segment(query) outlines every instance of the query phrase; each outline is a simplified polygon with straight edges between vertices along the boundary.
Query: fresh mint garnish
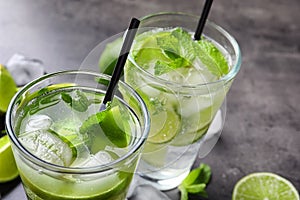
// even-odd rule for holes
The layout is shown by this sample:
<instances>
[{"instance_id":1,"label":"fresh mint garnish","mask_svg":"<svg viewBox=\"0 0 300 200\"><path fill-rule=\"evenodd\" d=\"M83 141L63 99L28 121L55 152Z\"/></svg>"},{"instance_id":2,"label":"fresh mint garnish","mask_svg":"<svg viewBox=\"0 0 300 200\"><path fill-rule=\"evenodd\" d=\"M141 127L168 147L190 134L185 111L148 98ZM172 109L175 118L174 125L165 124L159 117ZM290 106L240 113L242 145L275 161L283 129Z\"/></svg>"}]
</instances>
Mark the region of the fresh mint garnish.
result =
<instances>
[{"instance_id":1,"label":"fresh mint garnish","mask_svg":"<svg viewBox=\"0 0 300 200\"><path fill-rule=\"evenodd\" d=\"M84 94L84 93L78 90L77 89L73 96L70 95L70 94L63 92L61 94L62 100L66 103L70 105L72 109L73 109L80 112L85 112L88 108L90 104L90 101L88 99Z\"/></svg>"},{"instance_id":2,"label":"fresh mint garnish","mask_svg":"<svg viewBox=\"0 0 300 200\"><path fill-rule=\"evenodd\" d=\"M152 65L154 66L154 75L159 76L182 67L192 67L194 61L197 58L204 64L211 73L219 78L225 75L229 72L229 67L226 59L219 49L210 41L203 37L198 41L193 40L192 35L187 31L181 28L175 28L171 30L160 31L152 33L145 33L141 35L133 51L133 53L135 60L142 68L147 69Z\"/></svg>"},{"instance_id":3,"label":"fresh mint garnish","mask_svg":"<svg viewBox=\"0 0 300 200\"><path fill-rule=\"evenodd\" d=\"M198 45L194 45L198 55L201 61L207 68L210 72L218 77L220 77L227 74L229 70L229 67L227 62L224 56L216 46L211 42L203 38L201 39L202 40L196 41Z\"/></svg>"},{"instance_id":4,"label":"fresh mint garnish","mask_svg":"<svg viewBox=\"0 0 300 200\"><path fill-rule=\"evenodd\" d=\"M159 37L157 37L157 43L158 47L162 50L164 54L168 59L167 61L158 60L155 64L154 68L155 72L154 70L155 75L159 76L175 69L182 67L190 67L192 62L195 58L195 56L191 37L188 32L180 28L173 29L169 34L165 34Z\"/></svg>"},{"instance_id":5,"label":"fresh mint garnish","mask_svg":"<svg viewBox=\"0 0 300 200\"><path fill-rule=\"evenodd\" d=\"M161 36L156 38L158 47L160 47L166 54L169 58L174 59L178 58L180 54L180 47L178 46L179 42L178 38L171 34L165 34Z\"/></svg>"},{"instance_id":6,"label":"fresh mint garnish","mask_svg":"<svg viewBox=\"0 0 300 200\"><path fill-rule=\"evenodd\" d=\"M198 168L193 169L189 174L178 187L181 193L181 200L188 200L188 194L196 194L203 197L208 197L208 195L205 189L210 180L211 176L211 170L209 166L205 164L201 164Z\"/></svg>"}]
</instances>

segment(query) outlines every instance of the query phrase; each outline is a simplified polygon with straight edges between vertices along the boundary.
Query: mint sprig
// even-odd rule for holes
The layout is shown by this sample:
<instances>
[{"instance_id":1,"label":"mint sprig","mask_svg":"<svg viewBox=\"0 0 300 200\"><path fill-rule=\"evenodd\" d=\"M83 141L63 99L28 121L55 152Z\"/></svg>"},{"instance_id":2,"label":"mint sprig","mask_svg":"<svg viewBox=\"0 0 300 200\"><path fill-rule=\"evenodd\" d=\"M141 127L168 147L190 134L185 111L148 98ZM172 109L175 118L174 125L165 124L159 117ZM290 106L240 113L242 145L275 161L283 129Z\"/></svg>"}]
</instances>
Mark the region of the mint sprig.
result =
<instances>
[{"instance_id":1,"label":"mint sprig","mask_svg":"<svg viewBox=\"0 0 300 200\"><path fill-rule=\"evenodd\" d=\"M145 33L139 36L138 41L134 47L134 57L136 62L145 69L149 69L149 66L154 65L154 75L159 76L182 67L188 68L192 66L197 57L212 74L219 78L225 75L229 72L229 66L225 57L216 45L211 41L203 37L198 41L193 40L192 35L187 31L181 28L175 28L169 31L160 31L152 33Z\"/></svg>"},{"instance_id":2,"label":"mint sprig","mask_svg":"<svg viewBox=\"0 0 300 200\"><path fill-rule=\"evenodd\" d=\"M210 180L211 176L211 169L208 165L204 164L199 164L201 165L197 168L193 169L189 174L178 187L181 193L181 200L188 200L188 194L196 194L203 197L208 197L208 195L205 189Z\"/></svg>"}]
</instances>

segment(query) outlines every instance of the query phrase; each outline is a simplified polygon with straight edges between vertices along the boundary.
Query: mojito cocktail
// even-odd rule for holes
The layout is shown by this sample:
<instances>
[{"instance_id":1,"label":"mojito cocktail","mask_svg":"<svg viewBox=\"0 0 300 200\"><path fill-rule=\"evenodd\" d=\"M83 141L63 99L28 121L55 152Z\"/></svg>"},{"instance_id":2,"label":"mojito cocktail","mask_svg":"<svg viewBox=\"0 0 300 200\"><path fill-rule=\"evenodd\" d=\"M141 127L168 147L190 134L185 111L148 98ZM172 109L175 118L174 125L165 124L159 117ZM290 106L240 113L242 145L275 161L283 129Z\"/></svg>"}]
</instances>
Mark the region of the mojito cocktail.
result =
<instances>
[{"instance_id":1,"label":"mojito cocktail","mask_svg":"<svg viewBox=\"0 0 300 200\"><path fill-rule=\"evenodd\" d=\"M13 99L8 110L6 125L12 143L13 151L27 197L32 200L83 199L124 200L139 159L141 150L149 130L149 121L146 107L139 96L125 84L120 82L115 96L113 100L104 111L99 111L110 77L88 72L69 71L47 75L25 86ZM129 103L124 99L128 99L133 107L129 107Z\"/></svg>"},{"instance_id":2,"label":"mojito cocktail","mask_svg":"<svg viewBox=\"0 0 300 200\"><path fill-rule=\"evenodd\" d=\"M139 93L147 105L151 118L151 124L149 136L146 143L138 170L140 175L161 190L167 190L178 186L189 172L198 154L200 148L213 120L223 103L232 82L240 67L241 61L239 47L235 40L225 31L215 24L208 22L201 40L195 42L193 35L199 17L176 13L163 13L146 17L141 20L140 33L136 38L125 71L125 81Z\"/></svg>"}]
</instances>

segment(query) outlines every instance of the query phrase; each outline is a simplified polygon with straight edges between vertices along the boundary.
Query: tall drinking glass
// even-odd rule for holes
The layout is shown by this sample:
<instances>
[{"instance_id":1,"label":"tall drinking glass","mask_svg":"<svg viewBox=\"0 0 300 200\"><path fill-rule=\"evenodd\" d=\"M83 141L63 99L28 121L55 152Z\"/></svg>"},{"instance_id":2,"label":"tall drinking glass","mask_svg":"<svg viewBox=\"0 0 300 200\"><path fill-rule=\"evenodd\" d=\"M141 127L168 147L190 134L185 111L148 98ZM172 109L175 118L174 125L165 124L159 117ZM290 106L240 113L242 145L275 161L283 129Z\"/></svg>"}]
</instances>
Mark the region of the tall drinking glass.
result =
<instances>
[{"instance_id":1,"label":"tall drinking glass","mask_svg":"<svg viewBox=\"0 0 300 200\"><path fill-rule=\"evenodd\" d=\"M113 100L105 111L100 111L100 106L110 80L110 76L90 72L76 71L67 71L46 75L24 86L15 96L11 102L6 115L6 127L12 144L12 148L26 194L29 199L40 200L73 199L124 200L140 157L140 153L143 147L149 132L149 117L145 104L136 92L124 82L120 81Z\"/></svg>"},{"instance_id":2,"label":"tall drinking glass","mask_svg":"<svg viewBox=\"0 0 300 200\"><path fill-rule=\"evenodd\" d=\"M147 105L151 118L151 124L149 136L146 143L138 169L139 175L150 183L162 190L171 189L179 185L189 172L197 156L203 157L212 149L220 135L225 115L225 97L241 65L241 55L239 46L235 39L220 26L208 21L204 29L201 46L193 45L198 41L193 41L192 37L197 25L199 17L182 13L160 13L144 17L141 21L139 34L136 39L125 70L125 81L139 93ZM219 61L224 63L223 58L227 64L228 69L209 61ZM221 52L222 56L216 56L217 52Z\"/></svg>"}]
</instances>

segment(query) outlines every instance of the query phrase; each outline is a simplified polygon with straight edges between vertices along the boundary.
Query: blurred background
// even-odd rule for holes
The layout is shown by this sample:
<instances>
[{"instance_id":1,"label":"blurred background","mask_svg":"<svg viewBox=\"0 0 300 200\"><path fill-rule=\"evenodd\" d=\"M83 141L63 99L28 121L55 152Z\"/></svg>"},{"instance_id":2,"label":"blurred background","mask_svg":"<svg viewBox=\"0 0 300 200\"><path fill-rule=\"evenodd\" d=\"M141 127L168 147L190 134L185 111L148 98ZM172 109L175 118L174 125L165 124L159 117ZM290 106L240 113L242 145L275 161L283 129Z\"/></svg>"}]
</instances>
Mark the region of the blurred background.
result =
<instances>
[{"instance_id":1,"label":"blurred background","mask_svg":"<svg viewBox=\"0 0 300 200\"><path fill-rule=\"evenodd\" d=\"M265 171L276 173L290 180L300 190L300 108L299 104L300 96L300 11L300 0L253 0L249 1L233 0L215 0L213 4L209 19L220 25L235 37L241 46L243 61L241 69L228 95L227 102L227 116L224 129L220 139L213 150L206 158L196 160L195 167L203 162L211 165L213 176L208 188L209 200L230 199L234 185L240 178L252 172ZM67 69L77 69L87 54L99 43L109 37L125 30L132 17L141 17L152 13L166 11L178 11L200 15L204 0L150 0L50 0L0 0L0 63L5 64L11 56L17 53L43 61L47 72L51 72ZM10 183L0 185L2 198L6 200L25 199L19 179ZM177 190L166 192L174 200L179 199L179 194Z\"/></svg>"}]
</instances>

